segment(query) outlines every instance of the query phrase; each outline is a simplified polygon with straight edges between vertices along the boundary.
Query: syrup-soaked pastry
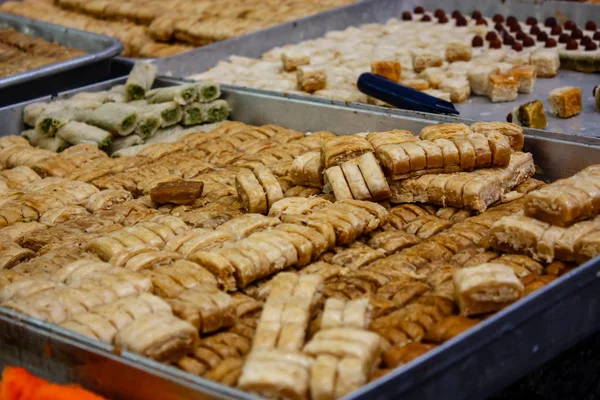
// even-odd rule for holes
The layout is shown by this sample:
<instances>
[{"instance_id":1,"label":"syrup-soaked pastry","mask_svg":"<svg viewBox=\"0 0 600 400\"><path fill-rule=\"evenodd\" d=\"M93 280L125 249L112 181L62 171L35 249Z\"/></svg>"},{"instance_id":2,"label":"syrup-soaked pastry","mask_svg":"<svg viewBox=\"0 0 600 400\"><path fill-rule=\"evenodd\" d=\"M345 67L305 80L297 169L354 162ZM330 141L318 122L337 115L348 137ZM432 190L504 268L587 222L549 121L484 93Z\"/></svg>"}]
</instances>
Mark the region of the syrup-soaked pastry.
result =
<instances>
[{"instance_id":1,"label":"syrup-soaked pastry","mask_svg":"<svg viewBox=\"0 0 600 400\"><path fill-rule=\"evenodd\" d=\"M547 222L554 225L566 226L576 221L595 216L600 210L600 176L596 171L596 166L590 166L570 178L562 179L528 194L525 201L525 215Z\"/></svg>"},{"instance_id":2,"label":"syrup-soaked pastry","mask_svg":"<svg viewBox=\"0 0 600 400\"><path fill-rule=\"evenodd\" d=\"M356 158L367 152L373 152L374 150L368 140L363 137L356 135L352 135L350 136L338 136L325 139L322 144L322 155L324 162L324 167L327 168L340 165L346 161Z\"/></svg>"},{"instance_id":3,"label":"syrup-soaked pastry","mask_svg":"<svg viewBox=\"0 0 600 400\"><path fill-rule=\"evenodd\" d=\"M211 252L199 251L188 256L188 259L201 265L213 274L222 289L228 292L237 290L236 274L236 270L226 258L214 251Z\"/></svg>"},{"instance_id":4,"label":"syrup-soaked pastry","mask_svg":"<svg viewBox=\"0 0 600 400\"><path fill-rule=\"evenodd\" d=\"M311 368L310 389L310 394L312 399L331 400L335 399L336 391L336 381L338 364L339 360L336 357L328 355L320 355L315 359Z\"/></svg>"},{"instance_id":5,"label":"syrup-soaked pastry","mask_svg":"<svg viewBox=\"0 0 600 400\"><path fill-rule=\"evenodd\" d=\"M143 316L123 328L115 337L115 345L123 349L138 353L153 359L166 362L178 360L182 356L192 350L198 341L198 334L195 328L190 324L167 313L156 313Z\"/></svg>"},{"instance_id":6,"label":"syrup-soaked pastry","mask_svg":"<svg viewBox=\"0 0 600 400\"><path fill-rule=\"evenodd\" d=\"M204 184L200 181L175 181L171 182L163 182L152 188L150 194L152 201L158 204L163 204L167 203L176 204L192 204L195 200L201 196Z\"/></svg>"},{"instance_id":7,"label":"syrup-soaked pastry","mask_svg":"<svg viewBox=\"0 0 600 400\"><path fill-rule=\"evenodd\" d=\"M417 236L402 231L388 230L387 231L379 232L372 236L368 243L371 248L382 251L387 255L393 254L405 248L410 247L420 242L420 240Z\"/></svg>"},{"instance_id":8,"label":"syrup-soaked pastry","mask_svg":"<svg viewBox=\"0 0 600 400\"><path fill-rule=\"evenodd\" d=\"M420 139L417 136L413 135L412 132L404 130L391 130L393 131L377 132L372 132L367 135L366 138L371 144L375 150L385 145L396 144L402 143L408 141L416 141Z\"/></svg>"},{"instance_id":9,"label":"syrup-soaked pastry","mask_svg":"<svg viewBox=\"0 0 600 400\"><path fill-rule=\"evenodd\" d=\"M420 133L419 137L423 140L430 140L432 141L436 139L443 138L447 139L454 136L463 136L473 132L467 125L460 123L442 123L444 124L433 125L423 128Z\"/></svg>"},{"instance_id":10,"label":"syrup-soaked pastry","mask_svg":"<svg viewBox=\"0 0 600 400\"><path fill-rule=\"evenodd\" d=\"M352 199L354 198L349 185L342 169L340 166L333 166L335 167L328 168L325 172L325 187L329 188L333 192L335 196L336 200ZM366 186L363 179L363 184ZM362 175L360 177L362 180Z\"/></svg>"},{"instance_id":11,"label":"syrup-soaked pastry","mask_svg":"<svg viewBox=\"0 0 600 400\"><path fill-rule=\"evenodd\" d=\"M381 168L379 165L377 160L372 152L364 154L358 158L358 165L370 193L372 200L377 201L383 200L389 197L391 193L389 186Z\"/></svg>"},{"instance_id":12,"label":"syrup-soaked pastry","mask_svg":"<svg viewBox=\"0 0 600 400\"><path fill-rule=\"evenodd\" d=\"M263 188L258 180L252 172L248 170L243 170L236 175L235 183L238 194L244 203L246 210L251 213L266 213L268 209L267 206L267 199Z\"/></svg>"},{"instance_id":13,"label":"syrup-soaked pastry","mask_svg":"<svg viewBox=\"0 0 600 400\"><path fill-rule=\"evenodd\" d=\"M281 187L279 183L275 177L269 169L268 167L260 166L255 168L253 172L260 184L263 188L266 196L267 202L267 209L268 209L279 200L283 199L283 192Z\"/></svg>"},{"instance_id":14,"label":"syrup-soaked pastry","mask_svg":"<svg viewBox=\"0 0 600 400\"><path fill-rule=\"evenodd\" d=\"M512 268L502 264L489 263L474 267L464 268L454 272L454 279L455 295L462 315L465 316L483 314L499 310L516 301L522 296L524 290L524 286L516 276Z\"/></svg>"},{"instance_id":15,"label":"syrup-soaked pastry","mask_svg":"<svg viewBox=\"0 0 600 400\"><path fill-rule=\"evenodd\" d=\"M359 200L367 200L373 198L366 183L357 161L351 160L341 164L342 171L353 198ZM343 200L343 198L338 200Z\"/></svg>"},{"instance_id":16,"label":"syrup-soaked pastry","mask_svg":"<svg viewBox=\"0 0 600 400\"><path fill-rule=\"evenodd\" d=\"M395 368L405 364L433 349L436 346L415 342L411 342L401 346L393 346L386 350L383 356L384 364L389 368Z\"/></svg>"},{"instance_id":17,"label":"syrup-soaked pastry","mask_svg":"<svg viewBox=\"0 0 600 400\"><path fill-rule=\"evenodd\" d=\"M220 329L229 327L233 325L236 317L234 304L232 298L227 294L212 286L198 286L189 290L182 290L173 298L167 300L171 306L175 315L191 324L202 334L213 332Z\"/></svg>"},{"instance_id":18,"label":"syrup-soaked pastry","mask_svg":"<svg viewBox=\"0 0 600 400\"><path fill-rule=\"evenodd\" d=\"M236 239L230 232L224 231L217 231L209 229L198 228L187 231L183 235L175 236L166 243L165 250L176 251L188 256L200 250L206 251L224 246L224 245L232 242Z\"/></svg>"},{"instance_id":19,"label":"syrup-soaked pastry","mask_svg":"<svg viewBox=\"0 0 600 400\"><path fill-rule=\"evenodd\" d=\"M398 144L391 144L385 145L379 147L376 152L377 159L380 161L385 172L388 177L393 180L401 179L411 172L411 167L409 155L406 152L403 147Z\"/></svg>"},{"instance_id":20,"label":"syrup-soaked pastry","mask_svg":"<svg viewBox=\"0 0 600 400\"><path fill-rule=\"evenodd\" d=\"M322 207L332 203L320 197L307 198L297 197L288 197L277 202L270 208L269 213L270 217L280 218L284 215L295 215L293 214L301 215L305 215Z\"/></svg>"},{"instance_id":21,"label":"syrup-soaked pastry","mask_svg":"<svg viewBox=\"0 0 600 400\"><path fill-rule=\"evenodd\" d=\"M282 222L279 219L265 216L260 214L252 213L254 214L245 214L230 220L221 225L216 229L219 231L225 231L234 235L238 240L248 236L253 233L274 227Z\"/></svg>"},{"instance_id":22,"label":"syrup-soaked pastry","mask_svg":"<svg viewBox=\"0 0 600 400\"><path fill-rule=\"evenodd\" d=\"M476 122L471 125L472 132L480 133L486 136L493 132L498 132L505 136L509 139L510 145L513 151L521 151L524 144L524 140L523 131L521 127L513 123L499 122Z\"/></svg>"},{"instance_id":23,"label":"syrup-soaked pastry","mask_svg":"<svg viewBox=\"0 0 600 400\"><path fill-rule=\"evenodd\" d=\"M331 259L331 263L341 265L352 270L357 270L364 266L385 256L380 252L372 249L368 246L360 244L356 244L347 249L340 251Z\"/></svg>"},{"instance_id":24,"label":"syrup-soaked pastry","mask_svg":"<svg viewBox=\"0 0 600 400\"><path fill-rule=\"evenodd\" d=\"M461 316L456 316L452 315L434 324L428 331L424 339L428 342L436 343L439 344L449 340L455 337L474 326L479 322L475 319L471 319Z\"/></svg>"},{"instance_id":25,"label":"syrup-soaked pastry","mask_svg":"<svg viewBox=\"0 0 600 400\"><path fill-rule=\"evenodd\" d=\"M301 186L308 186L318 188L322 188L324 183L323 180L323 173L324 165L321 153L317 151L313 151L301 155L295 158L292 164L290 172L290 176L294 185Z\"/></svg>"}]
</instances>

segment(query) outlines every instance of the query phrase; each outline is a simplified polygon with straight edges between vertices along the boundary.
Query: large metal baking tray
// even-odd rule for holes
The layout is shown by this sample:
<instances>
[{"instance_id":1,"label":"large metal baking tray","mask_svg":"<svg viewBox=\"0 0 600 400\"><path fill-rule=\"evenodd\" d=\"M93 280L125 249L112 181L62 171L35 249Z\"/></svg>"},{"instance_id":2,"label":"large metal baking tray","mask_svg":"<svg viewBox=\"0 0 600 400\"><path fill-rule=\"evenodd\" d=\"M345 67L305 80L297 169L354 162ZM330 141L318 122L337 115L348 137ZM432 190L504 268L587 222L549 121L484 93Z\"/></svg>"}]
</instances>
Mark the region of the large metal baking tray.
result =
<instances>
[{"instance_id":1,"label":"large metal baking tray","mask_svg":"<svg viewBox=\"0 0 600 400\"><path fill-rule=\"evenodd\" d=\"M442 2L438 0L367 0L257 32L230 40L203 47L193 51L153 61L158 67L161 74L177 77L186 77L206 70L232 55L259 57L266 51L275 47L320 37L332 30L338 30L367 23L382 23L393 17L399 17L404 10L411 10L417 5L421 5L430 10L441 8L449 12L457 9L467 14L478 8L485 16L492 16L497 13L516 16L521 19L534 15L540 21L551 15L573 20L581 26L590 19L600 23L600 7L590 4L526 0L446 0ZM591 137L600 136L600 113L595 111L592 90L598 83L595 75L561 70L558 77L550 79L537 79L534 93L526 95L521 94L515 102L492 103L485 97L473 96L465 103L455 105L463 118L474 120L505 120L508 113L515 107L528 101L543 100L548 111L548 94L552 89L565 86L574 86L582 88L584 105L582 114L569 119L561 119L548 115L548 126L545 131L566 133ZM306 95L307 99L318 100L313 96Z\"/></svg>"},{"instance_id":2,"label":"large metal baking tray","mask_svg":"<svg viewBox=\"0 0 600 400\"><path fill-rule=\"evenodd\" d=\"M597 312L600 301L597 294L600 289L600 261L596 259L585 264L517 303L494 315L458 337L350 395L348 399L394 398L413 399L437 398L454 399L484 398L565 350L572 345L600 329L600 316ZM41 376L61 382L77 382L112 399L144 400L225 398L250 399L250 395L206 380L112 347L0 307L0 365L24 365ZM365 131L406 129L416 132L433 121L419 113L393 114L384 109L352 109L334 104L319 103L237 88L223 87L224 96L233 108L232 119L252 124L273 123L304 131L329 130L341 135ZM600 140L559 134L540 134L534 131L526 131L526 150L532 151L544 179L556 179L567 176L592 163L600 163ZM27 102L0 109L0 121L17 131L22 125L22 111ZM125 80L117 79L61 94L66 97L80 91L104 90ZM158 85L170 85L178 81L160 78Z\"/></svg>"},{"instance_id":3,"label":"large metal baking tray","mask_svg":"<svg viewBox=\"0 0 600 400\"><path fill-rule=\"evenodd\" d=\"M22 17L0 12L0 26L10 26L21 32L69 47L85 51L89 54L69 60L52 64L0 79L0 106L11 104L73 88L79 87L104 80L109 76L110 71L111 59L122 51L122 45L118 40L105 36Z\"/></svg>"}]
</instances>

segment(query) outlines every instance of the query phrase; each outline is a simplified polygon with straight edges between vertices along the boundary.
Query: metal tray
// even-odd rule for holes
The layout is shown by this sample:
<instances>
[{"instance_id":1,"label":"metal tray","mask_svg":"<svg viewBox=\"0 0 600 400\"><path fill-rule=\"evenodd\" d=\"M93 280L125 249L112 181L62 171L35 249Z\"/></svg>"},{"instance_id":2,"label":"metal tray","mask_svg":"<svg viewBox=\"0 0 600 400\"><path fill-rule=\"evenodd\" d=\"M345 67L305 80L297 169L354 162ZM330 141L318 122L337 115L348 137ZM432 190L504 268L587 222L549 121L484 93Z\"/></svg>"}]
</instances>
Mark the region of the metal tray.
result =
<instances>
[{"instance_id":1,"label":"metal tray","mask_svg":"<svg viewBox=\"0 0 600 400\"><path fill-rule=\"evenodd\" d=\"M110 72L111 58L122 52L122 45L118 40L105 36L91 33L5 13L0 13L0 26L10 26L21 32L69 47L87 51L86 55L69 60L52 64L0 79L0 106L14 103L105 80Z\"/></svg>"},{"instance_id":2,"label":"metal tray","mask_svg":"<svg viewBox=\"0 0 600 400\"><path fill-rule=\"evenodd\" d=\"M458 337L350 395L348 399L398 398L409 399L441 398L448 399L482 398L495 393L504 386L556 356L572 345L600 329L600 316L597 312L600 301L597 294L600 289L600 259L595 259L583 265L515 304L489 318ZM169 366L160 364L73 333L0 307L0 365L24 365L41 376L61 382L76 382L114 399L146 400L227 398L250 399L250 395L191 375ZM414 132L433 122L421 114L408 112L401 116L382 109L352 109L334 104L318 103L250 90L223 87L224 96L233 108L232 119L252 124L274 123L299 130L310 131L326 129L342 135L370 130L408 129ZM534 131L526 131L526 150L532 152L544 179L556 179L565 177L592 163L600 163L600 140L559 134L540 134ZM0 109L0 120L16 129L22 126L22 111L27 102ZM125 81L122 78L65 93L64 97L82 91L102 90ZM158 85L177 84L175 80L159 78Z\"/></svg>"},{"instance_id":3,"label":"metal tray","mask_svg":"<svg viewBox=\"0 0 600 400\"><path fill-rule=\"evenodd\" d=\"M591 19L600 23L600 7L590 4L526 0L449 0L442 2L438 0L367 0L226 41L203 47L193 51L153 61L158 67L161 74L177 77L186 77L206 70L232 55L237 55L257 58L267 51L275 47L321 37L331 30L338 30L367 23L382 23L393 17L399 17L404 10L411 10L417 5L422 5L429 10L441 8L449 12L457 9L467 14L478 8L485 16L492 16L497 13L505 15L514 15L524 20L527 16L534 16L541 21L550 16L559 16L573 20L580 25ZM465 103L455 105L463 118L470 120L504 121L508 113L515 107L528 101L543 100L548 111L548 94L552 89L565 86L574 86L582 88L584 105L582 114L569 119L559 119L548 114L548 126L544 131L559 132L592 137L600 136L600 113L595 111L592 90L598 83L595 75L561 70L558 77L547 79L538 78L533 94L520 94L516 101L501 103L491 103L486 97L473 96ZM316 97L306 95L306 99L318 101ZM439 119L435 114L429 117Z\"/></svg>"}]
</instances>

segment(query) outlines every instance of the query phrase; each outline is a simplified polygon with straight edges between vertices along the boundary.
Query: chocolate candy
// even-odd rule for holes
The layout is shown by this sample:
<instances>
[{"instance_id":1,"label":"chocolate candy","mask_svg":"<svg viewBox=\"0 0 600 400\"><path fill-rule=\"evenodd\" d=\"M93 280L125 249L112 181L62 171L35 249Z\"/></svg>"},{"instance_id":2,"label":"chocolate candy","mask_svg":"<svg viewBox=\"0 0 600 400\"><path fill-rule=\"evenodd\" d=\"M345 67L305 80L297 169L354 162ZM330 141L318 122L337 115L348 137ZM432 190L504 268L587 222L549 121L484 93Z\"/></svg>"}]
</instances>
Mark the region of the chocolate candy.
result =
<instances>
[{"instance_id":1,"label":"chocolate candy","mask_svg":"<svg viewBox=\"0 0 600 400\"><path fill-rule=\"evenodd\" d=\"M441 24L447 23L449 21L446 15L443 15L438 18L438 22Z\"/></svg>"},{"instance_id":2,"label":"chocolate candy","mask_svg":"<svg viewBox=\"0 0 600 400\"><path fill-rule=\"evenodd\" d=\"M593 38L595 40L599 40L600 42L600 32L595 32Z\"/></svg>"},{"instance_id":3,"label":"chocolate candy","mask_svg":"<svg viewBox=\"0 0 600 400\"><path fill-rule=\"evenodd\" d=\"M513 16L508 16L506 20L507 25L512 25L518 23L517 19Z\"/></svg>"},{"instance_id":4,"label":"chocolate candy","mask_svg":"<svg viewBox=\"0 0 600 400\"><path fill-rule=\"evenodd\" d=\"M434 16L439 19L441 17L446 15L444 11L441 9L436 9L434 13Z\"/></svg>"},{"instance_id":5,"label":"chocolate candy","mask_svg":"<svg viewBox=\"0 0 600 400\"><path fill-rule=\"evenodd\" d=\"M482 47L484 42L484 41L482 37L477 35L472 40L472 47Z\"/></svg>"},{"instance_id":6,"label":"chocolate candy","mask_svg":"<svg viewBox=\"0 0 600 400\"><path fill-rule=\"evenodd\" d=\"M540 33L541 31L539 27L537 26L532 26L530 29L529 33L533 35L536 35Z\"/></svg>"},{"instance_id":7,"label":"chocolate candy","mask_svg":"<svg viewBox=\"0 0 600 400\"><path fill-rule=\"evenodd\" d=\"M545 48L555 48L557 45L557 43L555 39L554 39L551 38L546 41Z\"/></svg>"},{"instance_id":8,"label":"chocolate candy","mask_svg":"<svg viewBox=\"0 0 600 400\"><path fill-rule=\"evenodd\" d=\"M425 11L423 7L419 6L415 7L413 12L416 14L423 14Z\"/></svg>"},{"instance_id":9,"label":"chocolate candy","mask_svg":"<svg viewBox=\"0 0 600 400\"><path fill-rule=\"evenodd\" d=\"M510 33L511 32L518 32L522 31L522 30L521 26L517 23L518 24L513 24L509 26Z\"/></svg>"},{"instance_id":10,"label":"chocolate candy","mask_svg":"<svg viewBox=\"0 0 600 400\"><path fill-rule=\"evenodd\" d=\"M515 42L515 40L511 35L507 34L506 33L503 37L503 44L508 46L512 46Z\"/></svg>"},{"instance_id":11,"label":"chocolate candy","mask_svg":"<svg viewBox=\"0 0 600 400\"><path fill-rule=\"evenodd\" d=\"M461 15L462 16L457 17L456 20L456 26L467 26L467 21L465 17Z\"/></svg>"},{"instance_id":12,"label":"chocolate candy","mask_svg":"<svg viewBox=\"0 0 600 400\"><path fill-rule=\"evenodd\" d=\"M585 26L585 30L591 31L595 31L597 30L597 26L595 22L591 21L587 21Z\"/></svg>"},{"instance_id":13,"label":"chocolate candy","mask_svg":"<svg viewBox=\"0 0 600 400\"><path fill-rule=\"evenodd\" d=\"M548 40L548 34L545 32L540 32L537 36L537 41L546 42L544 41Z\"/></svg>"},{"instance_id":14,"label":"chocolate candy","mask_svg":"<svg viewBox=\"0 0 600 400\"><path fill-rule=\"evenodd\" d=\"M452 12L451 17L455 19L456 19L463 15L462 14L460 11L456 10Z\"/></svg>"},{"instance_id":15,"label":"chocolate candy","mask_svg":"<svg viewBox=\"0 0 600 400\"><path fill-rule=\"evenodd\" d=\"M560 35L559 38L558 42L561 43L567 43L570 39L570 35L565 33L564 33Z\"/></svg>"},{"instance_id":16,"label":"chocolate candy","mask_svg":"<svg viewBox=\"0 0 600 400\"><path fill-rule=\"evenodd\" d=\"M406 21L411 20L412 20L412 16L411 12L407 11L406 11L402 13L402 20Z\"/></svg>"},{"instance_id":17,"label":"chocolate candy","mask_svg":"<svg viewBox=\"0 0 600 400\"><path fill-rule=\"evenodd\" d=\"M581 39L580 44L584 46L587 45L587 44L592 42L592 40L589 36L585 36Z\"/></svg>"},{"instance_id":18,"label":"chocolate candy","mask_svg":"<svg viewBox=\"0 0 600 400\"><path fill-rule=\"evenodd\" d=\"M570 20L569 20L564 23L564 29L569 30L573 30L577 27L574 21Z\"/></svg>"},{"instance_id":19,"label":"chocolate candy","mask_svg":"<svg viewBox=\"0 0 600 400\"><path fill-rule=\"evenodd\" d=\"M578 48L578 44L576 40L572 39L570 39L567 43L566 49L569 50L577 50Z\"/></svg>"},{"instance_id":20,"label":"chocolate candy","mask_svg":"<svg viewBox=\"0 0 600 400\"><path fill-rule=\"evenodd\" d=\"M482 13L480 11L476 10L472 12L471 16L474 20L478 20L482 18Z\"/></svg>"},{"instance_id":21,"label":"chocolate candy","mask_svg":"<svg viewBox=\"0 0 600 400\"><path fill-rule=\"evenodd\" d=\"M591 42L585 46L585 51L594 51L598 49L597 43Z\"/></svg>"},{"instance_id":22,"label":"chocolate candy","mask_svg":"<svg viewBox=\"0 0 600 400\"><path fill-rule=\"evenodd\" d=\"M536 44L535 43L534 39L529 36L526 36L523 40L523 46L526 47L532 47Z\"/></svg>"},{"instance_id":23,"label":"chocolate candy","mask_svg":"<svg viewBox=\"0 0 600 400\"><path fill-rule=\"evenodd\" d=\"M516 39L519 40L523 40L526 36L526 34L521 31L516 34Z\"/></svg>"},{"instance_id":24,"label":"chocolate candy","mask_svg":"<svg viewBox=\"0 0 600 400\"><path fill-rule=\"evenodd\" d=\"M536 25L537 23L537 19L533 17L528 17L526 20L526 24L529 25Z\"/></svg>"},{"instance_id":25,"label":"chocolate candy","mask_svg":"<svg viewBox=\"0 0 600 400\"><path fill-rule=\"evenodd\" d=\"M494 39L496 40L491 40L489 43L489 47L493 49L500 49L502 45L502 42L498 39Z\"/></svg>"},{"instance_id":26,"label":"chocolate candy","mask_svg":"<svg viewBox=\"0 0 600 400\"><path fill-rule=\"evenodd\" d=\"M558 25L557 25L553 27L552 27L551 31L551 35L553 35L557 36L563 33L562 27Z\"/></svg>"},{"instance_id":27,"label":"chocolate candy","mask_svg":"<svg viewBox=\"0 0 600 400\"><path fill-rule=\"evenodd\" d=\"M512 45L512 49L517 52L521 52L523 50L523 46L522 43L518 42L516 42Z\"/></svg>"},{"instance_id":28,"label":"chocolate candy","mask_svg":"<svg viewBox=\"0 0 600 400\"><path fill-rule=\"evenodd\" d=\"M557 26L557 22L556 18L552 17L549 17L545 19L544 25L547 27L552 27Z\"/></svg>"},{"instance_id":29,"label":"chocolate candy","mask_svg":"<svg viewBox=\"0 0 600 400\"><path fill-rule=\"evenodd\" d=\"M499 38L498 37L496 33L492 31L489 31L486 35L485 39L488 41L494 40Z\"/></svg>"},{"instance_id":30,"label":"chocolate candy","mask_svg":"<svg viewBox=\"0 0 600 400\"><path fill-rule=\"evenodd\" d=\"M500 23L496 23L494 27L495 30L499 32L503 32L505 30L504 26Z\"/></svg>"},{"instance_id":31,"label":"chocolate candy","mask_svg":"<svg viewBox=\"0 0 600 400\"><path fill-rule=\"evenodd\" d=\"M476 20L476 25L486 25L487 27L488 23L487 20L484 19L484 18L480 18Z\"/></svg>"},{"instance_id":32,"label":"chocolate candy","mask_svg":"<svg viewBox=\"0 0 600 400\"><path fill-rule=\"evenodd\" d=\"M492 20L497 23L500 23L504 22L504 17L502 15L498 14L497 14L493 16Z\"/></svg>"},{"instance_id":33,"label":"chocolate candy","mask_svg":"<svg viewBox=\"0 0 600 400\"><path fill-rule=\"evenodd\" d=\"M506 121L510 123L514 122L513 121L513 117L512 113L509 113L506 118Z\"/></svg>"},{"instance_id":34,"label":"chocolate candy","mask_svg":"<svg viewBox=\"0 0 600 400\"><path fill-rule=\"evenodd\" d=\"M421 18L421 22L429 22L433 19L428 15L425 15Z\"/></svg>"},{"instance_id":35,"label":"chocolate candy","mask_svg":"<svg viewBox=\"0 0 600 400\"><path fill-rule=\"evenodd\" d=\"M571 33L571 37L574 39L581 39L583 36L583 32L579 29L574 29Z\"/></svg>"}]
</instances>

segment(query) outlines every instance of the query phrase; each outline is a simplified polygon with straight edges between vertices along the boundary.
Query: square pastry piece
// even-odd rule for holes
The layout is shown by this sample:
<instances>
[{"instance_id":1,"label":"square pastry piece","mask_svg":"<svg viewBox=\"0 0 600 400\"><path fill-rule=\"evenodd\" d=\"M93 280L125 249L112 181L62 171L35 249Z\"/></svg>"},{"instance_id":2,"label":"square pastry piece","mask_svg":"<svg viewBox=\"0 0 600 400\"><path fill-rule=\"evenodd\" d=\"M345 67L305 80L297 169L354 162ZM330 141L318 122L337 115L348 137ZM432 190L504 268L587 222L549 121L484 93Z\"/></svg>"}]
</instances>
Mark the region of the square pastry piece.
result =
<instances>
[{"instance_id":1,"label":"square pastry piece","mask_svg":"<svg viewBox=\"0 0 600 400\"><path fill-rule=\"evenodd\" d=\"M503 102L516 100L518 96L519 81L514 76L509 74L505 75L497 74L493 74L489 76L488 83L488 96L492 102Z\"/></svg>"},{"instance_id":2,"label":"square pastry piece","mask_svg":"<svg viewBox=\"0 0 600 400\"><path fill-rule=\"evenodd\" d=\"M537 72L537 67L530 65L523 65L517 66L511 69L510 73L517 79L519 83L518 90L519 93L530 93L533 91L536 80Z\"/></svg>"},{"instance_id":3,"label":"square pastry piece","mask_svg":"<svg viewBox=\"0 0 600 400\"><path fill-rule=\"evenodd\" d=\"M400 62L393 60L395 61L375 61L371 63L371 73L382 76L390 80L395 82L399 82L402 75L402 71Z\"/></svg>"},{"instance_id":4,"label":"square pastry piece","mask_svg":"<svg viewBox=\"0 0 600 400\"><path fill-rule=\"evenodd\" d=\"M297 85L298 89L304 91L309 92L313 92L319 90L325 89L327 85L327 75L325 69L314 66L306 65L298 67L297 72Z\"/></svg>"},{"instance_id":5,"label":"square pastry piece","mask_svg":"<svg viewBox=\"0 0 600 400\"><path fill-rule=\"evenodd\" d=\"M465 268L455 271L453 276L455 295L456 300L459 306L461 315L468 316L488 313L497 311L505 307L519 299L523 294L524 290L524 286L515 274L513 269L507 265L494 263L486 263L478 266Z\"/></svg>"},{"instance_id":6,"label":"square pastry piece","mask_svg":"<svg viewBox=\"0 0 600 400\"><path fill-rule=\"evenodd\" d=\"M582 94L581 89L574 87L563 87L552 90L549 95L549 104L552 114L560 118L568 118L580 113L582 109Z\"/></svg>"}]
</instances>

